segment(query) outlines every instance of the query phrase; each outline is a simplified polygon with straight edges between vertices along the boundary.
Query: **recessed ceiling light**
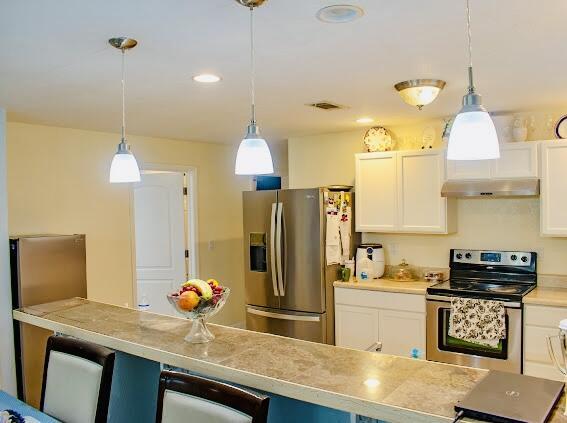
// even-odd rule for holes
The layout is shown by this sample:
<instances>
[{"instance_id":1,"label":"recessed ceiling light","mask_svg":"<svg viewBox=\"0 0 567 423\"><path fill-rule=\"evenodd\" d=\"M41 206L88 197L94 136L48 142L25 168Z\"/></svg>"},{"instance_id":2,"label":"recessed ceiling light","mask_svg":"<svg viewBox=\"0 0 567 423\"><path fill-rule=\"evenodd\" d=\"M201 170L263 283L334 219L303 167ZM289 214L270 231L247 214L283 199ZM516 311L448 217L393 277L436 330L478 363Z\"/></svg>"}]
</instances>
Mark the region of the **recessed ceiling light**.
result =
<instances>
[{"instance_id":1,"label":"recessed ceiling light","mask_svg":"<svg viewBox=\"0 0 567 423\"><path fill-rule=\"evenodd\" d=\"M358 6L350 5L333 5L322 8L318 11L316 16L320 21L328 23L346 23L351 22L363 16L364 14L364 10Z\"/></svg>"},{"instance_id":2,"label":"recessed ceiling light","mask_svg":"<svg viewBox=\"0 0 567 423\"><path fill-rule=\"evenodd\" d=\"M204 83L213 83L221 81L221 77L213 74L200 74L193 77L193 80L197 82Z\"/></svg>"},{"instance_id":3,"label":"recessed ceiling light","mask_svg":"<svg viewBox=\"0 0 567 423\"><path fill-rule=\"evenodd\" d=\"M365 379L364 384L369 388L375 388L379 386L380 385L380 381L374 378L370 378L366 380Z\"/></svg>"},{"instance_id":4,"label":"recessed ceiling light","mask_svg":"<svg viewBox=\"0 0 567 423\"><path fill-rule=\"evenodd\" d=\"M374 119L367 117L362 117L358 119L357 118L356 122L362 124L366 124L374 122Z\"/></svg>"}]
</instances>

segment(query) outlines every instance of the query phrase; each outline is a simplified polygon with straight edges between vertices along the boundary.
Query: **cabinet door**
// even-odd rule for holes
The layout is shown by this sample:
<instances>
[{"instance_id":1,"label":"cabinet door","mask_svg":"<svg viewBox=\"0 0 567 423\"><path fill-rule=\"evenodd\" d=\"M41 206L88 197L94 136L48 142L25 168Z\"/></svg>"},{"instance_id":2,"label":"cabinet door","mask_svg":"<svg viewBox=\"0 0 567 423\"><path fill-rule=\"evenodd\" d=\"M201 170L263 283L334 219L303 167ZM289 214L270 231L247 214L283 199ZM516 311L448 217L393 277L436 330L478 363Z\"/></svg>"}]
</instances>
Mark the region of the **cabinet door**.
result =
<instances>
[{"instance_id":1,"label":"cabinet door","mask_svg":"<svg viewBox=\"0 0 567 423\"><path fill-rule=\"evenodd\" d=\"M399 230L406 232L429 233L447 233L447 199L441 196L441 190L445 177L445 158L443 151L427 150L429 151L399 152L397 168L398 180L398 214Z\"/></svg>"},{"instance_id":2,"label":"cabinet door","mask_svg":"<svg viewBox=\"0 0 567 423\"><path fill-rule=\"evenodd\" d=\"M544 235L559 236L567 236L567 141L555 141L551 142L546 142L541 144L541 186L540 205L541 233Z\"/></svg>"},{"instance_id":3,"label":"cabinet door","mask_svg":"<svg viewBox=\"0 0 567 423\"><path fill-rule=\"evenodd\" d=\"M356 171L355 187L356 193L355 199L356 203L355 215L356 231L363 232L391 232L396 230L397 222L396 167L396 158L395 153L370 153L356 155L355 163Z\"/></svg>"},{"instance_id":4,"label":"cabinet door","mask_svg":"<svg viewBox=\"0 0 567 423\"><path fill-rule=\"evenodd\" d=\"M492 168L492 178L538 177L537 146L537 142L520 142L522 143L510 144L501 147L500 152L500 158L493 161Z\"/></svg>"},{"instance_id":5,"label":"cabinet door","mask_svg":"<svg viewBox=\"0 0 567 423\"><path fill-rule=\"evenodd\" d=\"M482 179L486 179L490 178L491 172L491 164L492 160L447 160L447 180L461 180Z\"/></svg>"},{"instance_id":6,"label":"cabinet door","mask_svg":"<svg viewBox=\"0 0 567 423\"><path fill-rule=\"evenodd\" d=\"M335 310L335 333L336 345L338 346L362 350L367 350L378 341L378 310L373 308L337 304Z\"/></svg>"},{"instance_id":7,"label":"cabinet door","mask_svg":"<svg viewBox=\"0 0 567 423\"><path fill-rule=\"evenodd\" d=\"M425 358L426 338L425 330L426 326L425 319L425 313L418 313L387 310L380 310L379 315L379 331L382 348L381 352L388 354L407 357L411 357L411 352L414 348L418 348L421 352L423 358Z\"/></svg>"}]
</instances>

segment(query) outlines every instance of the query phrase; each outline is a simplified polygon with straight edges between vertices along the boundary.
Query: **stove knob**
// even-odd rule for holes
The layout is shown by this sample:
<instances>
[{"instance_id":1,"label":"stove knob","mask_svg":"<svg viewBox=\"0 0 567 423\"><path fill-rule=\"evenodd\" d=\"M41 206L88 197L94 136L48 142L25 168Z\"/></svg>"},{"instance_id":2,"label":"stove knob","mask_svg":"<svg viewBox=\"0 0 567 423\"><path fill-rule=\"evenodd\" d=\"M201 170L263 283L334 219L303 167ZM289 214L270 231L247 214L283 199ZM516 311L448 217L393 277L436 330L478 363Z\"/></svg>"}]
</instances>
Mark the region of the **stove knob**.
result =
<instances>
[{"instance_id":1,"label":"stove knob","mask_svg":"<svg viewBox=\"0 0 567 423\"><path fill-rule=\"evenodd\" d=\"M517 260L517 255L514 254L510 256L511 260L513 261Z\"/></svg>"},{"instance_id":2,"label":"stove knob","mask_svg":"<svg viewBox=\"0 0 567 423\"><path fill-rule=\"evenodd\" d=\"M462 258L462 254L461 253L457 253L456 256L457 259L461 259Z\"/></svg>"},{"instance_id":3,"label":"stove knob","mask_svg":"<svg viewBox=\"0 0 567 423\"><path fill-rule=\"evenodd\" d=\"M466 259L470 259L472 257L471 253L466 253L465 256Z\"/></svg>"},{"instance_id":4,"label":"stove knob","mask_svg":"<svg viewBox=\"0 0 567 423\"><path fill-rule=\"evenodd\" d=\"M521 259L522 262L526 263L528 261L528 257L526 256L522 256Z\"/></svg>"}]
</instances>

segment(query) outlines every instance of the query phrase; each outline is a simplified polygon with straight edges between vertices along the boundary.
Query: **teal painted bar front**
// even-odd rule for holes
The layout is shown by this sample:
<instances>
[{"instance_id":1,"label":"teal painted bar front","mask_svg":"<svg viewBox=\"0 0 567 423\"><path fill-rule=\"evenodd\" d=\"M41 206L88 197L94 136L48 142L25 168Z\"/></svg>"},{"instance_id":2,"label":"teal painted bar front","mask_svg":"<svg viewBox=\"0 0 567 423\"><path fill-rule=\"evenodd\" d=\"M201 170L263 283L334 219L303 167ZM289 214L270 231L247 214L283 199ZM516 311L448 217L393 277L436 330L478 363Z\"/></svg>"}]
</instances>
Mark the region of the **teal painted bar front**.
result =
<instances>
[{"instance_id":1,"label":"teal painted bar front","mask_svg":"<svg viewBox=\"0 0 567 423\"><path fill-rule=\"evenodd\" d=\"M133 422L140 423L155 423L159 375L162 367L160 363L117 351L116 357L109 412L109 423L118 423ZM351 417L349 413L269 393L263 393L270 397L269 423L351 423ZM260 392L247 387L242 387L251 391Z\"/></svg>"}]
</instances>

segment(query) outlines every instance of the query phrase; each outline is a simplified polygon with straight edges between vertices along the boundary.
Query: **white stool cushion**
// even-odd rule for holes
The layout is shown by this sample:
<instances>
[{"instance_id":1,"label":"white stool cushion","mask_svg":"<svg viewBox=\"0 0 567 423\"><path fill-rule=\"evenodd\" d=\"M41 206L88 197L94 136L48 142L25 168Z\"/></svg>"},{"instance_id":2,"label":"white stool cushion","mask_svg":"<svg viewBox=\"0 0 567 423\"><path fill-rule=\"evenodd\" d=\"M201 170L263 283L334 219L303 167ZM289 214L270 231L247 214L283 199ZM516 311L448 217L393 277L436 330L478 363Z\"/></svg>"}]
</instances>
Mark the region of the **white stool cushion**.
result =
<instances>
[{"instance_id":1,"label":"white stool cushion","mask_svg":"<svg viewBox=\"0 0 567 423\"><path fill-rule=\"evenodd\" d=\"M162 423L251 423L253 418L238 411L220 404L197 397L168 390L164 392L162 419Z\"/></svg>"},{"instance_id":2,"label":"white stool cushion","mask_svg":"<svg viewBox=\"0 0 567 423\"><path fill-rule=\"evenodd\" d=\"M44 412L57 419L67 423L91 423L95 421L100 384L103 369L101 365L85 359L57 351L51 351L49 356L44 403Z\"/></svg>"}]
</instances>

